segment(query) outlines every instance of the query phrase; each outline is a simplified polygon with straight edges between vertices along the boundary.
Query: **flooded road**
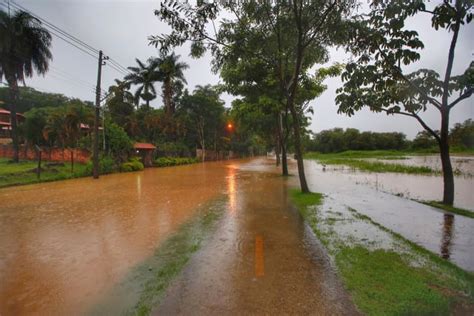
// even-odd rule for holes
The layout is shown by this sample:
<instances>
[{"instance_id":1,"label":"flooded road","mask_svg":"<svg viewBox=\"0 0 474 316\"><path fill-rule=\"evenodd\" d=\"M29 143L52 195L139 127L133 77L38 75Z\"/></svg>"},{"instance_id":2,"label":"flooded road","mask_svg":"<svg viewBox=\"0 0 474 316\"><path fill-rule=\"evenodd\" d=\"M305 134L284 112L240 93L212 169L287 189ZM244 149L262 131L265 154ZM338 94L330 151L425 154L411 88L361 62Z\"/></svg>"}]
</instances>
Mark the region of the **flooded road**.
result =
<instances>
[{"instance_id":1,"label":"flooded road","mask_svg":"<svg viewBox=\"0 0 474 316\"><path fill-rule=\"evenodd\" d=\"M119 174L104 176L97 181L88 178L1 189L0 196L0 315L41 314L80 314L105 293L135 265L152 253L154 249L182 223L192 217L196 208L226 190L226 174L228 169L224 163L212 163L173 168L149 169L143 172Z\"/></svg>"},{"instance_id":2,"label":"flooded road","mask_svg":"<svg viewBox=\"0 0 474 316\"><path fill-rule=\"evenodd\" d=\"M280 176L272 161L264 159L257 159L248 164L228 166L233 170L229 176L229 210L211 239L192 259L181 275L169 288L162 302L154 314L159 315L227 315L231 314L252 315L267 315L284 314L305 315L309 314L324 315L354 315L358 314L335 274L322 247L296 211L292 209L289 203L286 180Z\"/></svg>"},{"instance_id":3,"label":"flooded road","mask_svg":"<svg viewBox=\"0 0 474 316\"><path fill-rule=\"evenodd\" d=\"M324 200L329 203L338 203L333 206L342 205L353 208L358 212L368 216L378 223L390 229L408 239L445 258L450 260L462 268L474 272L474 219L463 216L448 214L438 209L407 199L405 193L402 197L386 193L387 189L397 187L405 191L410 190L412 198L416 193L429 201L425 194L434 194L435 188L434 181L439 185L439 177L421 176L387 173L381 174L362 172L345 169L334 169L328 168L324 169L318 162L306 160L305 167L307 178L311 191L324 193L330 197ZM474 205L473 178L456 177L456 198L462 206L465 202L468 209L472 209Z\"/></svg>"},{"instance_id":4,"label":"flooded road","mask_svg":"<svg viewBox=\"0 0 474 316\"><path fill-rule=\"evenodd\" d=\"M288 206L286 180L278 175L278 171L268 159L248 160L210 163L170 168L150 169L140 172L103 176L97 181L88 178L0 189L0 315L59 315L84 314L111 291L131 270L142 262L183 223L192 218L200 206L224 194L228 200L225 213L216 233L209 242L193 259L178 282L170 290L160 311L197 313L246 312L329 313L341 314L354 308L331 268L326 255L300 217Z\"/></svg>"}]
</instances>

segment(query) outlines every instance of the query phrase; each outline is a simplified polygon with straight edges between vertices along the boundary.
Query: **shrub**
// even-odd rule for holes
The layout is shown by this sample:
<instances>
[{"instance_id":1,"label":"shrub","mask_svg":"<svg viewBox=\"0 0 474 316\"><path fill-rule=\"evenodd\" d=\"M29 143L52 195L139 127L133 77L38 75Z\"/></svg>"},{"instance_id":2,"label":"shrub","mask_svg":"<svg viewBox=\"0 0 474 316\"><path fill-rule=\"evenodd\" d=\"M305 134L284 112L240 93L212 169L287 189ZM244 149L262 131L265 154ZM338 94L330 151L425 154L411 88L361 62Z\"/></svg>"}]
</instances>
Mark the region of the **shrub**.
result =
<instances>
[{"instance_id":1,"label":"shrub","mask_svg":"<svg viewBox=\"0 0 474 316\"><path fill-rule=\"evenodd\" d=\"M100 174L107 174L111 173L115 171L115 164L113 158L112 158L108 156L104 156L100 158L99 163L99 170ZM93 163L91 159L90 161L88 161L86 165L85 172L87 174L92 174L93 168Z\"/></svg>"},{"instance_id":2,"label":"shrub","mask_svg":"<svg viewBox=\"0 0 474 316\"><path fill-rule=\"evenodd\" d=\"M120 170L123 172L139 171L144 169L144 167L143 163L141 163L137 157L133 157L129 159L129 162L123 163L121 166Z\"/></svg>"},{"instance_id":3,"label":"shrub","mask_svg":"<svg viewBox=\"0 0 474 316\"><path fill-rule=\"evenodd\" d=\"M170 157L160 157L153 162L156 167L160 167L175 166L189 164L197 163L199 160L195 158L190 158Z\"/></svg>"}]
</instances>

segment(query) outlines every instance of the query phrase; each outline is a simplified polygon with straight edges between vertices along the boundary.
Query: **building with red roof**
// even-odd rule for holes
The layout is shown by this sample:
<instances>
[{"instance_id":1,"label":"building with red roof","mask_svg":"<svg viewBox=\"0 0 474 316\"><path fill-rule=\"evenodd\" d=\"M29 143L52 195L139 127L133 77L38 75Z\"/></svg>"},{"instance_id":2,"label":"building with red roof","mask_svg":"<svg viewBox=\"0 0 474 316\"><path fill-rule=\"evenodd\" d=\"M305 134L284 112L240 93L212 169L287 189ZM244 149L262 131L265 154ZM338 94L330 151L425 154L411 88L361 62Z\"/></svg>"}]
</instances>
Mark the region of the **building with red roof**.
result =
<instances>
[{"instance_id":1,"label":"building with red roof","mask_svg":"<svg viewBox=\"0 0 474 316\"><path fill-rule=\"evenodd\" d=\"M143 163L145 167L149 167L153 166L153 153L156 148L157 147L150 143L138 143L138 142L133 145L136 154L141 157L142 163Z\"/></svg>"},{"instance_id":2,"label":"building with red roof","mask_svg":"<svg viewBox=\"0 0 474 316\"><path fill-rule=\"evenodd\" d=\"M11 138L11 122L10 111L0 108L0 138ZM22 124L25 120L25 116L21 113L16 113L17 121L17 125Z\"/></svg>"}]
</instances>

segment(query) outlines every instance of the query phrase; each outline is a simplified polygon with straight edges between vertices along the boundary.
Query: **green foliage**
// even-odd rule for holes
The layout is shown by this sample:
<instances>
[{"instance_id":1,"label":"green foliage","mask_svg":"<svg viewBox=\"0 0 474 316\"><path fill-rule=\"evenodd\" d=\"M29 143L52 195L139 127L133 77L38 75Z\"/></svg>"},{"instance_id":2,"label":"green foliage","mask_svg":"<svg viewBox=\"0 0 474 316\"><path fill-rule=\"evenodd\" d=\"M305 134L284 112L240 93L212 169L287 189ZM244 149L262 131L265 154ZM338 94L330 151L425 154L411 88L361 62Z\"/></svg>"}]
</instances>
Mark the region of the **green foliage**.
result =
<instances>
[{"instance_id":1,"label":"green foliage","mask_svg":"<svg viewBox=\"0 0 474 316\"><path fill-rule=\"evenodd\" d=\"M109 156L101 156L99 160L99 173L102 174L107 174L112 173L116 171L116 166L115 162L113 158ZM93 168L93 164L92 161L88 161L86 165L86 172L88 175L92 175Z\"/></svg>"},{"instance_id":2,"label":"green foliage","mask_svg":"<svg viewBox=\"0 0 474 316\"><path fill-rule=\"evenodd\" d=\"M46 145L47 142L43 135L44 129L47 123L49 114L54 109L45 107L43 108L34 108L29 111L25 114L25 121L23 125L24 135L26 139L30 144L41 145Z\"/></svg>"},{"instance_id":3,"label":"green foliage","mask_svg":"<svg viewBox=\"0 0 474 316\"><path fill-rule=\"evenodd\" d=\"M110 123L106 125L106 141L107 149L110 155L119 163L123 161L133 147L133 143L126 133L123 128L114 123Z\"/></svg>"},{"instance_id":4,"label":"green foliage","mask_svg":"<svg viewBox=\"0 0 474 316\"><path fill-rule=\"evenodd\" d=\"M170 157L160 157L154 161L154 166L158 167L162 167L175 166L182 165L191 164L199 162L199 160L195 158L190 158Z\"/></svg>"},{"instance_id":5,"label":"green foliage","mask_svg":"<svg viewBox=\"0 0 474 316\"><path fill-rule=\"evenodd\" d=\"M474 149L474 122L471 118L462 123L457 123L450 131L450 145L466 149Z\"/></svg>"},{"instance_id":6,"label":"green foliage","mask_svg":"<svg viewBox=\"0 0 474 316\"><path fill-rule=\"evenodd\" d=\"M344 130L341 128L335 128L330 130L324 130L314 136L307 146L309 150L325 153L340 152L350 150L400 150L408 147L408 143L404 134L395 132L389 133L365 132L359 132L359 130L352 128L348 128Z\"/></svg>"},{"instance_id":7,"label":"green foliage","mask_svg":"<svg viewBox=\"0 0 474 316\"><path fill-rule=\"evenodd\" d=\"M71 99L61 94L42 92L30 87L19 87L19 96L17 100L17 111L21 113L22 112L24 113L31 110L35 108L55 107L59 107L63 106L73 99ZM9 109L9 91L8 87L0 87L0 101L5 102L0 106Z\"/></svg>"},{"instance_id":8,"label":"green foliage","mask_svg":"<svg viewBox=\"0 0 474 316\"><path fill-rule=\"evenodd\" d=\"M336 99L339 106L339 112L352 115L366 105L374 112L385 111L389 114L404 112L413 117L418 116L419 111L425 111L428 105L438 107L442 104L435 99L446 93L452 94L456 91L462 95L467 94L462 98L469 97L472 93L472 84L461 84L470 75L468 71L464 75L452 77L449 72L447 82L442 81L438 73L430 69L420 69L409 74L404 74L400 64L409 65L419 60L420 56L419 52L424 46L417 32L406 27L406 19L421 12L432 14L432 24L435 29L442 28L448 28L458 33L461 25L469 23L472 15L472 3L460 1L455 5L447 1L437 5L433 11L426 10L425 5L422 1L394 1L386 4L380 1L373 2L370 13L356 17L351 30L348 48L359 58L347 65L342 77L345 82L343 87L337 90L338 95ZM448 104L443 100L443 106L448 108ZM457 104L456 100L449 105Z\"/></svg>"},{"instance_id":9,"label":"green foliage","mask_svg":"<svg viewBox=\"0 0 474 316\"><path fill-rule=\"evenodd\" d=\"M218 143L225 132L224 112L225 113L224 103L220 98L220 92L217 88L210 85L203 86L197 86L191 95L186 90L179 106L177 115L181 117L188 127L192 128L194 132L193 137L196 143L203 149L217 148Z\"/></svg>"},{"instance_id":10,"label":"green foliage","mask_svg":"<svg viewBox=\"0 0 474 316\"><path fill-rule=\"evenodd\" d=\"M0 12L0 36L1 40L0 59L0 81L4 76L9 84L11 89L16 89L18 81L23 81L27 77L32 77L34 70L38 74L45 74L48 70L49 63L52 58L50 49L52 41L52 37L48 30L42 25L41 21L25 11L18 11L10 15L2 9Z\"/></svg>"},{"instance_id":11,"label":"green foliage","mask_svg":"<svg viewBox=\"0 0 474 316\"><path fill-rule=\"evenodd\" d=\"M138 106L140 99L143 99L146 103L148 109L150 101L156 98L156 91L154 86L155 82L160 81L160 75L158 67L159 65L154 60L154 58L150 58L146 65L136 57L136 62L138 65L138 67L128 67L130 73L126 75L124 79L129 85L133 85L138 86L134 96L135 102Z\"/></svg>"},{"instance_id":12,"label":"green foliage","mask_svg":"<svg viewBox=\"0 0 474 316\"><path fill-rule=\"evenodd\" d=\"M120 170L123 172L140 171L144 169L144 166L142 162L140 162L140 158L136 157L133 157L128 160L130 161L122 164L121 163Z\"/></svg>"},{"instance_id":13,"label":"green foliage","mask_svg":"<svg viewBox=\"0 0 474 316\"><path fill-rule=\"evenodd\" d=\"M180 55L175 55L173 51L173 53L154 59L154 61L158 66L160 78L163 82L162 91L165 112L170 113L174 113L176 105L173 101L173 95L178 91L175 91L181 84L186 82L183 71L190 67L184 62L178 62Z\"/></svg>"},{"instance_id":14,"label":"green foliage","mask_svg":"<svg viewBox=\"0 0 474 316\"><path fill-rule=\"evenodd\" d=\"M414 139L412 143L412 148L415 149L427 149L434 148L438 146L438 144L436 140L429 132L425 131L420 131Z\"/></svg>"}]
</instances>

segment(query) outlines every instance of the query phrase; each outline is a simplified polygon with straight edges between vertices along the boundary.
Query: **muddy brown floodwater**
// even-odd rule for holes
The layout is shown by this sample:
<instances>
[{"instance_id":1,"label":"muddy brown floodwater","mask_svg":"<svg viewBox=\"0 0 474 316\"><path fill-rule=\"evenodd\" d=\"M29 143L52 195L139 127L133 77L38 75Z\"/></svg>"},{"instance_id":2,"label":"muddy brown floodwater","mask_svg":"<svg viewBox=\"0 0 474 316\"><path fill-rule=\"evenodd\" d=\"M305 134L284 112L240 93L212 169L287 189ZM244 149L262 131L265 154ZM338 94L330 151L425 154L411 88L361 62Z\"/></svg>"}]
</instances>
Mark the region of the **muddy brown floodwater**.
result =
<instances>
[{"instance_id":1,"label":"muddy brown floodwater","mask_svg":"<svg viewBox=\"0 0 474 316\"><path fill-rule=\"evenodd\" d=\"M256 313L293 312L297 313L338 314L355 312L354 308L335 275L322 248L296 213L288 205L285 179L279 176L271 161L260 159L200 164L172 168L148 169L143 172L109 175L96 180L88 178L10 188L0 189L0 315L60 315L83 314L120 282L130 270L151 255L155 249L183 223L192 217L201 205L224 193L228 199L228 207L215 233L201 251L195 256L166 296L162 311L198 313L239 311Z\"/></svg>"},{"instance_id":2,"label":"muddy brown floodwater","mask_svg":"<svg viewBox=\"0 0 474 316\"><path fill-rule=\"evenodd\" d=\"M192 216L197 207L225 190L227 169L222 162L173 168L149 169L142 172L106 175L95 181L88 178L9 188L0 190L0 315L39 314L80 314L126 274L129 269L151 254L155 248L181 224Z\"/></svg>"}]
</instances>

